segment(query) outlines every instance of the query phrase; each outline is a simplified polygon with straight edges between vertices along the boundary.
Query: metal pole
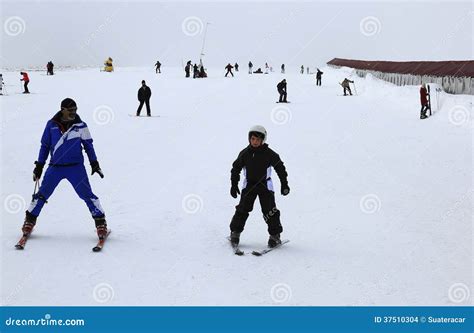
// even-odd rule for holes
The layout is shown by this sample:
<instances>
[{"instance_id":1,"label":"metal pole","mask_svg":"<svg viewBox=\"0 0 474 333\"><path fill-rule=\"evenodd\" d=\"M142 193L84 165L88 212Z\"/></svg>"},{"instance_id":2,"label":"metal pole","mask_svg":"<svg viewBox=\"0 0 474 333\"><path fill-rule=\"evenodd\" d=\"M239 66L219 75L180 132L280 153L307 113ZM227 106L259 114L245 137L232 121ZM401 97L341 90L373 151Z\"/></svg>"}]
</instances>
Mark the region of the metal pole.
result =
<instances>
[{"instance_id":1,"label":"metal pole","mask_svg":"<svg viewBox=\"0 0 474 333\"><path fill-rule=\"evenodd\" d=\"M209 24L211 24L207 22L206 25L204 35L202 47L200 57L200 61L202 64L202 56L204 56L204 50L207 33L207 30Z\"/></svg>"}]
</instances>

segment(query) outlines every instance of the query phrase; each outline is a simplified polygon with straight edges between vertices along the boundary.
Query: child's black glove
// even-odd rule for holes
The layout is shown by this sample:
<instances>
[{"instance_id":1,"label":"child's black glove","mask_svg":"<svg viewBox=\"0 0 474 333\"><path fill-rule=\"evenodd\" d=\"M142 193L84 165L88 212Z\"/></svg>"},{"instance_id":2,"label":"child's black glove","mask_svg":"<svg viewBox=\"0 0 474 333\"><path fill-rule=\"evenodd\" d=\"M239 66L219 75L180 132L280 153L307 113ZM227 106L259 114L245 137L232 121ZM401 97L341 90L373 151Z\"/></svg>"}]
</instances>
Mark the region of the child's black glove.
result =
<instances>
[{"instance_id":1,"label":"child's black glove","mask_svg":"<svg viewBox=\"0 0 474 333\"><path fill-rule=\"evenodd\" d=\"M281 185L281 194L284 196L288 195L290 191L290 189L287 182L283 182Z\"/></svg>"},{"instance_id":2,"label":"child's black glove","mask_svg":"<svg viewBox=\"0 0 474 333\"><path fill-rule=\"evenodd\" d=\"M232 185L230 192L230 193L233 198L237 198L238 194L240 194L240 191L237 185Z\"/></svg>"},{"instance_id":3,"label":"child's black glove","mask_svg":"<svg viewBox=\"0 0 474 333\"><path fill-rule=\"evenodd\" d=\"M91 165L92 171L91 175L94 175L94 173L98 173L101 178L104 178L104 175L99 165L99 163L98 161L94 161L90 163L92 164Z\"/></svg>"},{"instance_id":4,"label":"child's black glove","mask_svg":"<svg viewBox=\"0 0 474 333\"><path fill-rule=\"evenodd\" d=\"M33 171L33 181L36 181L40 179L41 177L44 165L44 163L41 163L37 161L35 161L34 164L36 165Z\"/></svg>"}]
</instances>

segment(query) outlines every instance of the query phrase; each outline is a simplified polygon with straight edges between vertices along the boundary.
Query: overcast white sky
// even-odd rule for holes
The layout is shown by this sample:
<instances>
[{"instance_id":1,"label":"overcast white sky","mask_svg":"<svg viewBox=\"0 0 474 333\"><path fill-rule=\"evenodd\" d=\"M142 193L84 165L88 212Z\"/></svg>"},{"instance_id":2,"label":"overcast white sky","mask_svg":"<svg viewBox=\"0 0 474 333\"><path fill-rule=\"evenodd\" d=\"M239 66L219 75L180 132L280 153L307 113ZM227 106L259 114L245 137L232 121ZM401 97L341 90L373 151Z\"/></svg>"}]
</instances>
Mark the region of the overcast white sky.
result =
<instances>
[{"instance_id":1,"label":"overcast white sky","mask_svg":"<svg viewBox=\"0 0 474 333\"><path fill-rule=\"evenodd\" d=\"M402 2L398 1L368 2L297 2L179 2L73 1L69 2L49 1L1 1L2 31L1 55L2 67L42 66L51 59L57 65L84 65L101 66L106 57L111 56L116 66L152 66L158 58L164 65L180 65L182 60L199 60L206 22L211 23L208 27L204 61L207 66L218 66L237 61L245 65L250 59L259 66L266 61L277 67L282 63L292 66L320 66L334 57L377 60L462 60L473 59L473 2Z\"/></svg>"}]
</instances>

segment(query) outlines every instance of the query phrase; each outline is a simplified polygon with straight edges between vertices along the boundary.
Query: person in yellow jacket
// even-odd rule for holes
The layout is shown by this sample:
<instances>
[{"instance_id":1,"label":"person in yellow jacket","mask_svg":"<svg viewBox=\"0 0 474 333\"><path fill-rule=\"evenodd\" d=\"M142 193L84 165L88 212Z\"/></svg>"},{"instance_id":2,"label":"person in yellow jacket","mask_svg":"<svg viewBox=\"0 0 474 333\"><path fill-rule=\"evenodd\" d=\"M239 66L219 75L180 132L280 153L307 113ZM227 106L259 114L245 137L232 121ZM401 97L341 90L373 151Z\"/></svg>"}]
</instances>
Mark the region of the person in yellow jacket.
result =
<instances>
[{"instance_id":1,"label":"person in yellow jacket","mask_svg":"<svg viewBox=\"0 0 474 333\"><path fill-rule=\"evenodd\" d=\"M109 72L113 72L114 70L113 65L113 61L111 57L109 57L109 58L105 60L104 64L105 68L104 66L104 71Z\"/></svg>"}]
</instances>

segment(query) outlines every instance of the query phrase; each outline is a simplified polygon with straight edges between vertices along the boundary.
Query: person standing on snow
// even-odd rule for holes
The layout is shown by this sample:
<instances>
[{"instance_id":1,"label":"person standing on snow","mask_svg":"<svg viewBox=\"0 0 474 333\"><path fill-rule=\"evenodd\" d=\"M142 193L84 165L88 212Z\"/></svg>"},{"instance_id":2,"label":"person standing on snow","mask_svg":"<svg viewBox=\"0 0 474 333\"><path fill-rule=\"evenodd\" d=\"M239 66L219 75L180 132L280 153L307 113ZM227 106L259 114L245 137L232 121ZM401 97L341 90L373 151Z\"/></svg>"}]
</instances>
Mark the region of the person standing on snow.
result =
<instances>
[{"instance_id":1,"label":"person standing on snow","mask_svg":"<svg viewBox=\"0 0 474 333\"><path fill-rule=\"evenodd\" d=\"M227 71L225 75L226 78L229 73L232 75L233 78L234 76L233 72L232 74L232 69L234 68L229 62L228 64L225 68Z\"/></svg>"},{"instance_id":2,"label":"person standing on snow","mask_svg":"<svg viewBox=\"0 0 474 333\"><path fill-rule=\"evenodd\" d=\"M424 82L420 88L420 100L421 104L420 119L425 119L427 118L426 113L429 108L428 95L429 97L429 95L426 88L426 84Z\"/></svg>"},{"instance_id":3,"label":"person standing on snow","mask_svg":"<svg viewBox=\"0 0 474 333\"><path fill-rule=\"evenodd\" d=\"M280 236L283 230L280 220L280 212L276 207L274 190L271 175L271 168L274 168L281 182L281 194L285 196L289 194L290 190L287 179L287 173L284 164L277 153L271 149L265 142L267 137L267 133L264 127L258 125L253 127L249 130L248 137L249 145L241 151L232 166L231 173L231 188L230 193L233 198L237 198L238 194L241 194L240 200L230 224L230 240L233 245L238 245L240 239L240 235L244 229L246 221L253 208L254 203L258 195L265 222L267 223L269 236L268 247L274 247L282 243ZM240 178L240 171L244 169L244 179L241 193L238 186Z\"/></svg>"},{"instance_id":4,"label":"person standing on snow","mask_svg":"<svg viewBox=\"0 0 474 333\"><path fill-rule=\"evenodd\" d=\"M20 74L24 77L19 81L24 81L24 94L28 94L30 93L28 89L28 85L30 81L28 74L25 72L20 72Z\"/></svg>"},{"instance_id":5,"label":"person standing on snow","mask_svg":"<svg viewBox=\"0 0 474 333\"><path fill-rule=\"evenodd\" d=\"M253 65L251 61L250 60L248 64L249 72L247 73L252 74L253 69Z\"/></svg>"},{"instance_id":6,"label":"person standing on snow","mask_svg":"<svg viewBox=\"0 0 474 333\"><path fill-rule=\"evenodd\" d=\"M238 72L239 70L239 66L237 62L236 62L234 66L235 67L235 71Z\"/></svg>"},{"instance_id":7,"label":"person standing on snow","mask_svg":"<svg viewBox=\"0 0 474 333\"><path fill-rule=\"evenodd\" d=\"M321 69L317 68L316 79L316 84L317 86L321 86L321 80L323 72L319 70Z\"/></svg>"},{"instance_id":8,"label":"person standing on snow","mask_svg":"<svg viewBox=\"0 0 474 333\"><path fill-rule=\"evenodd\" d=\"M280 95L279 98L279 103L287 103L287 84L286 79L283 79L282 81L277 84L277 89Z\"/></svg>"},{"instance_id":9,"label":"person standing on snow","mask_svg":"<svg viewBox=\"0 0 474 333\"><path fill-rule=\"evenodd\" d=\"M302 74L304 74L304 67L302 64L300 72Z\"/></svg>"},{"instance_id":10,"label":"person standing on snow","mask_svg":"<svg viewBox=\"0 0 474 333\"><path fill-rule=\"evenodd\" d=\"M284 74L285 72L285 64L282 64L281 67L281 73Z\"/></svg>"},{"instance_id":11,"label":"person standing on snow","mask_svg":"<svg viewBox=\"0 0 474 333\"><path fill-rule=\"evenodd\" d=\"M4 87L3 77L1 73L0 76L0 95L3 95L3 85Z\"/></svg>"},{"instance_id":12,"label":"person standing on snow","mask_svg":"<svg viewBox=\"0 0 474 333\"><path fill-rule=\"evenodd\" d=\"M139 106L137 110L136 116L140 116L140 113L144 103L146 104L147 114L148 117L152 116L151 115L150 103L151 93L152 95L151 90L146 84L145 80L142 80L142 85L139 89L137 95L139 103L140 102Z\"/></svg>"},{"instance_id":13,"label":"person standing on snow","mask_svg":"<svg viewBox=\"0 0 474 333\"><path fill-rule=\"evenodd\" d=\"M355 82L348 79L346 77L341 84L342 88L343 86L343 92L345 97L347 95L346 92L347 90L352 97L352 93L350 87L350 83L354 83Z\"/></svg>"},{"instance_id":14,"label":"person standing on snow","mask_svg":"<svg viewBox=\"0 0 474 333\"><path fill-rule=\"evenodd\" d=\"M156 69L155 72L156 70L156 74L161 73L161 64L158 60L155 65Z\"/></svg>"},{"instance_id":15,"label":"person standing on snow","mask_svg":"<svg viewBox=\"0 0 474 333\"><path fill-rule=\"evenodd\" d=\"M46 126L41 139L41 146L38 158L35 162L36 166L33 171L33 181L38 182L41 177L44 166L50 154L50 162L38 191L33 196L31 204L27 210L22 230L24 236L29 236L36 224L37 219L44 205L52 194L59 183L65 178L69 181L78 195L86 204L95 222L99 239L105 238L107 234L107 226L105 218L105 213L98 198L92 191L84 164L82 150L86 151L92 170L92 176L96 173L102 178L104 177L95 152L92 138L86 123L82 121L77 112L77 104L70 98L66 98L61 103L61 110L57 112L53 118L47 122Z\"/></svg>"}]
</instances>

